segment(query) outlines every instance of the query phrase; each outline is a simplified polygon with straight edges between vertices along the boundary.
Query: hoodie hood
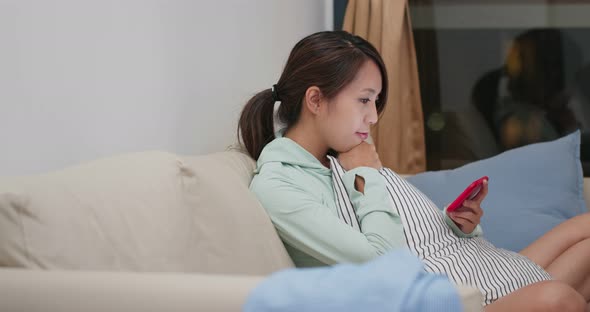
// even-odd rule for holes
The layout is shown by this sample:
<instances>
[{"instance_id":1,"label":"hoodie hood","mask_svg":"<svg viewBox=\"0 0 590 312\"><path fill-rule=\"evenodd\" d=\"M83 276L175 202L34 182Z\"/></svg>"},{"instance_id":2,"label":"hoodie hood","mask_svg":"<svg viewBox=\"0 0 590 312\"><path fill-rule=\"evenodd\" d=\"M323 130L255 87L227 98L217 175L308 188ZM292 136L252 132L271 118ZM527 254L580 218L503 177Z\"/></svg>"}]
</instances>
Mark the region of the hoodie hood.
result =
<instances>
[{"instance_id":1,"label":"hoodie hood","mask_svg":"<svg viewBox=\"0 0 590 312\"><path fill-rule=\"evenodd\" d=\"M278 137L268 144L267 144L261 153L257 163L257 167L254 173L258 173L265 164L278 162L279 163L297 166L307 169L314 170L326 175L331 175L331 170L322 165L319 160L293 140L283 137Z\"/></svg>"}]
</instances>

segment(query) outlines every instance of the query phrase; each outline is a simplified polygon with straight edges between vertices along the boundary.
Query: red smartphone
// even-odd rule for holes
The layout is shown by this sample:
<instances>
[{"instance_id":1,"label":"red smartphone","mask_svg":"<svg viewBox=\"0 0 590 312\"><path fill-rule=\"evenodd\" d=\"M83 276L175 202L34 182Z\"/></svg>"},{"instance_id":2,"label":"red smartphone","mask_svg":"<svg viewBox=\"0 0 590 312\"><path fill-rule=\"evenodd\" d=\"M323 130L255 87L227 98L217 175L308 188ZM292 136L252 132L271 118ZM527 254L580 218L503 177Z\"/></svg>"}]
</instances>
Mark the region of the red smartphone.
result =
<instances>
[{"instance_id":1,"label":"red smartphone","mask_svg":"<svg viewBox=\"0 0 590 312\"><path fill-rule=\"evenodd\" d=\"M484 176L471 183L451 204L447 207L447 212L451 212L461 207L464 201L468 199L472 199L482 190L484 180L489 180L488 176Z\"/></svg>"}]
</instances>

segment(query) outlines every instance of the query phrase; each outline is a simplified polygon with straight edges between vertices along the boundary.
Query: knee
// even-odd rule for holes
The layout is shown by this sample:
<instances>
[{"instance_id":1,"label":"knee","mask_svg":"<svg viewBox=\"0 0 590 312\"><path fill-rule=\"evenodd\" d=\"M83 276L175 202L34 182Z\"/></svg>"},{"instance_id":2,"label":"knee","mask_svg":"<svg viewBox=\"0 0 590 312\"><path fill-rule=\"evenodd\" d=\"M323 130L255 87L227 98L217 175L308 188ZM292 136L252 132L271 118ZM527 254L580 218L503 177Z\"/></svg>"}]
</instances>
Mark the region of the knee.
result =
<instances>
[{"instance_id":1,"label":"knee","mask_svg":"<svg viewBox=\"0 0 590 312\"><path fill-rule=\"evenodd\" d=\"M530 298L535 302L534 305L538 307L537 311L548 311L571 312L585 311L586 307L586 303L583 297L574 289L570 286L562 282L556 281L550 281L541 283L538 295L536 298Z\"/></svg>"},{"instance_id":2,"label":"knee","mask_svg":"<svg viewBox=\"0 0 590 312\"><path fill-rule=\"evenodd\" d=\"M575 223L582 226L587 227L590 223L590 212L586 212L586 213L581 214L570 219L573 220L574 220Z\"/></svg>"}]
</instances>

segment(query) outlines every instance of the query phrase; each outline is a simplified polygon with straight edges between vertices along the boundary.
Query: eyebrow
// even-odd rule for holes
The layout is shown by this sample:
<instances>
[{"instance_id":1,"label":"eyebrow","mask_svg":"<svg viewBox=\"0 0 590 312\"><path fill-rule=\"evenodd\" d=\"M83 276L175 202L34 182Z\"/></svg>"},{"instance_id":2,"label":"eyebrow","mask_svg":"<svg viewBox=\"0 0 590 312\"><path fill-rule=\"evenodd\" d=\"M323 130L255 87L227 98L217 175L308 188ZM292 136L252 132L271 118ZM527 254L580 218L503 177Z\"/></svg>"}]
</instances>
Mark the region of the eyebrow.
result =
<instances>
[{"instance_id":1,"label":"eyebrow","mask_svg":"<svg viewBox=\"0 0 590 312\"><path fill-rule=\"evenodd\" d=\"M376 93L376 91L374 89L370 88L364 88L366 89L362 89L361 92L368 91L371 93Z\"/></svg>"}]
</instances>

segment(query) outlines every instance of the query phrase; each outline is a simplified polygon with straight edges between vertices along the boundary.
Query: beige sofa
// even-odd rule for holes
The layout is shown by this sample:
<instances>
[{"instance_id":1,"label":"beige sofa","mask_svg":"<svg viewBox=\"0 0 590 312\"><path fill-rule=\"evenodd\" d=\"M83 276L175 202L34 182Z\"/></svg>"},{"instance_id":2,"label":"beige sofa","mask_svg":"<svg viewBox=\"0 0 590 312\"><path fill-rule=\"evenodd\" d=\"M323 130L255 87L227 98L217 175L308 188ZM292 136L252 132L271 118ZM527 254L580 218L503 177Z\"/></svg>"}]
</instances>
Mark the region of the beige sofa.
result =
<instances>
[{"instance_id":1,"label":"beige sofa","mask_svg":"<svg viewBox=\"0 0 590 312\"><path fill-rule=\"evenodd\" d=\"M0 311L239 311L248 293L267 275L275 271L293 266L267 215L248 189L254 165L253 160L236 150L206 155L185 157L162 152L148 152L124 155L103 159L55 172L34 176L0 178ZM475 289L458 286L466 311L480 311L481 294Z\"/></svg>"}]
</instances>

